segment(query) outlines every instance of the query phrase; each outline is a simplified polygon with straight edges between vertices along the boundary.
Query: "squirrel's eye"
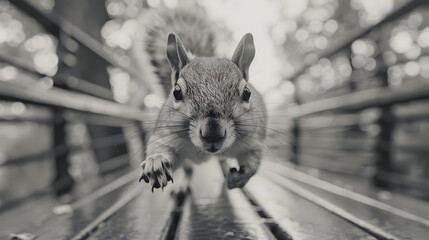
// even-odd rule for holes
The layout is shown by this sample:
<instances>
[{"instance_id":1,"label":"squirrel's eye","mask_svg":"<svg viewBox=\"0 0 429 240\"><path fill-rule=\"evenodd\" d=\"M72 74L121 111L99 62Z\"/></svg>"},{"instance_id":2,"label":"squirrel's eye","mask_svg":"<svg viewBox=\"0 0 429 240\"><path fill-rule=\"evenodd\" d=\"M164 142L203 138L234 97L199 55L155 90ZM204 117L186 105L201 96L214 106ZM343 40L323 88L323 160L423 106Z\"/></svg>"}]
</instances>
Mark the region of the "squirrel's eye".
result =
<instances>
[{"instance_id":1,"label":"squirrel's eye","mask_svg":"<svg viewBox=\"0 0 429 240\"><path fill-rule=\"evenodd\" d=\"M173 95L176 101L178 101L183 100L183 96L182 91L179 85L177 84L175 84L174 91L173 90Z\"/></svg>"},{"instance_id":2,"label":"squirrel's eye","mask_svg":"<svg viewBox=\"0 0 429 240\"><path fill-rule=\"evenodd\" d=\"M246 102L248 102L250 98L251 94L251 92L249 88L247 87L245 87L242 94L242 100Z\"/></svg>"}]
</instances>

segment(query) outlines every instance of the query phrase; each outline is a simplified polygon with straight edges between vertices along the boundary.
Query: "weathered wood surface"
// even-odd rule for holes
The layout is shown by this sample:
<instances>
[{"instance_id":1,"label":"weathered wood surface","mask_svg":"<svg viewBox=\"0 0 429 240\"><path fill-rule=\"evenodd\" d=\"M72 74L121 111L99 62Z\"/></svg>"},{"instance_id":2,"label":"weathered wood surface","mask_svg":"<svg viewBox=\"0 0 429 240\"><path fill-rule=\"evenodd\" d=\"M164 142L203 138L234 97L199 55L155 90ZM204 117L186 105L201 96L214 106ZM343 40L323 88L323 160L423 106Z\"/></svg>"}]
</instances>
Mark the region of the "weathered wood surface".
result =
<instances>
[{"instance_id":1,"label":"weathered wood surface","mask_svg":"<svg viewBox=\"0 0 429 240\"><path fill-rule=\"evenodd\" d=\"M294 239L375 239L367 233L336 216L333 215L328 211L305 200L301 197L283 188L281 185L259 175L253 179L245 189L261 206L272 218L272 220L277 224Z\"/></svg>"},{"instance_id":2,"label":"weathered wood surface","mask_svg":"<svg viewBox=\"0 0 429 240\"><path fill-rule=\"evenodd\" d=\"M6 239L12 233L28 232L40 239L225 239L425 239L429 234L429 213L427 202L398 194L379 190L364 179L303 167L293 168L283 163L278 163L265 159L258 173L243 190L226 190L219 164L215 161L209 162L196 167L191 194L180 201L170 195L171 186L162 191L151 192L146 184L138 184L136 180L137 172L133 171L121 176L94 184L91 192L77 194L75 200L60 206L48 198L33 199L38 208L28 202L0 215L0 237ZM178 179L174 184L180 184Z\"/></svg>"},{"instance_id":3,"label":"weathered wood surface","mask_svg":"<svg viewBox=\"0 0 429 240\"><path fill-rule=\"evenodd\" d=\"M61 203L50 194L46 194L39 197L33 197L14 207L11 207L0 212L0 239L8 239L9 234L27 232L39 238L37 239L68 239L76 234L89 222L93 220L100 212L104 211L107 207L115 202L135 178L136 172L126 173L120 171L106 176L100 179L95 179L88 183L81 189L76 189L69 195L68 199L65 203Z\"/></svg>"},{"instance_id":4,"label":"weathered wood surface","mask_svg":"<svg viewBox=\"0 0 429 240\"><path fill-rule=\"evenodd\" d=\"M217 162L212 161L202 165L196 170L192 185L192 193L186 201L184 205L182 218L177 230L177 239L181 240L194 239L275 239L264 223L248 200L240 189L228 190L224 183L224 177Z\"/></svg>"},{"instance_id":5,"label":"weathered wood surface","mask_svg":"<svg viewBox=\"0 0 429 240\"><path fill-rule=\"evenodd\" d=\"M429 221L427 214L419 215L400 209L404 206L399 207L395 207L373 198L344 189L331 184L327 184L309 176L302 175L295 171L283 167L280 165L276 164L269 167L276 174L270 174L269 178L286 188L303 197L317 205L322 206L326 209L361 228L382 239L426 239L429 234ZM413 202L403 201L401 203L396 202L397 205L406 204L408 205ZM427 212L424 208L424 204L420 204L421 210Z\"/></svg>"}]
</instances>

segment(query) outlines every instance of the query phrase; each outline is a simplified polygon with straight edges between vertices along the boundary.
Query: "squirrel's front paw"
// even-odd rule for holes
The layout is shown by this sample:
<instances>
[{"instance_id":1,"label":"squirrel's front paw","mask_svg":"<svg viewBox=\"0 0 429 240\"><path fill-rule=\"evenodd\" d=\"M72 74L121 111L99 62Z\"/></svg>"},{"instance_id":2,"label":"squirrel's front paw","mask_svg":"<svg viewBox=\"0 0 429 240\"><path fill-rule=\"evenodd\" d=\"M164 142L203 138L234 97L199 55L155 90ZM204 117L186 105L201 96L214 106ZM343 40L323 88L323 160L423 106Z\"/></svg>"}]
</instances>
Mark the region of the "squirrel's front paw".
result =
<instances>
[{"instance_id":1,"label":"squirrel's front paw","mask_svg":"<svg viewBox=\"0 0 429 240\"><path fill-rule=\"evenodd\" d=\"M238 188L243 188L250 178L254 175L254 171L252 171L244 166L241 166L239 171L238 172L236 168L231 168L229 172L226 177L227 179L227 185L229 189Z\"/></svg>"},{"instance_id":2,"label":"squirrel's front paw","mask_svg":"<svg viewBox=\"0 0 429 240\"><path fill-rule=\"evenodd\" d=\"M173 182L172 173L172 164L169 158L169 154L158 153L160 154L156 154L150 155L139 165L142 169L139 180L140 181L143 179L146 183L150 183L152 186L152 193L154 188L164 188L170 180Z\"/></svg>"}]
</instances>

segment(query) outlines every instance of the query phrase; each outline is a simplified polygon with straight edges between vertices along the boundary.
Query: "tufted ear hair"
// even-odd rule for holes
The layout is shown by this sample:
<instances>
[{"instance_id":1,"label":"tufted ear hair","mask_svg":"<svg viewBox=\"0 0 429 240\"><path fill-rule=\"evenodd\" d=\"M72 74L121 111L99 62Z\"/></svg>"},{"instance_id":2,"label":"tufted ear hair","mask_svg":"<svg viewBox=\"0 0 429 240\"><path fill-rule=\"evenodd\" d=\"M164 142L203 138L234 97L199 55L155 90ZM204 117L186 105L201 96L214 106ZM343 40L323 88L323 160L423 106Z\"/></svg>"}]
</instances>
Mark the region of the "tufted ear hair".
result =
<instances>
[{"instance_id":1,"label":"tufted ear hair","mask_svg":"<svg viewBox=\"0 0 429 240\"><path fill-rule=\"evenodd\" d=\"M167 40L166 53L167 59L173 71L177 73L188 63L189 59L187 52L182 42L178 36L174 33L173 34L172 32L168 34Z\"/></svg>"},{"instance_id":2,"label":"tufted ear hair","mask_svg":"<svg viewBox=\"0 0 429 240\"><path fill-rule=\"evenodd\" d=\"M243 37L239 43L232 57L232 61L236 64L242 73L243 74L243 78L247 81L249 76L249 68L254 58L255 54L255 48L252 33L248 33L243 36Z\"/></svg>"}]
</instances>

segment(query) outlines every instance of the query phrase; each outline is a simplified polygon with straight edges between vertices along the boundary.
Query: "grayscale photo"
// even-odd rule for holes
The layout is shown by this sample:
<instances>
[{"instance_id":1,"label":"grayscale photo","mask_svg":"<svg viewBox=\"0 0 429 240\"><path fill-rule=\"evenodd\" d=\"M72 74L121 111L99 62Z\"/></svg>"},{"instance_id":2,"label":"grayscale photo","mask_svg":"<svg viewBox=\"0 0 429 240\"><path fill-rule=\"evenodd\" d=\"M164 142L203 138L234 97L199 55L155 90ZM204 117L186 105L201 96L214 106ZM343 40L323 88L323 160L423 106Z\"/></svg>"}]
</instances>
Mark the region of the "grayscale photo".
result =
<instances>
[{"instance_id":1,"label":"grayscale photo","mask_svg":"<svg viewBox=\"0 0 429 240\"><path fill-rule=\"evenodd\" d=\"M0 239L9 240L293 240L429 240L429 1L421 0L0 0Z\"/></svg>"}]
</instances>

